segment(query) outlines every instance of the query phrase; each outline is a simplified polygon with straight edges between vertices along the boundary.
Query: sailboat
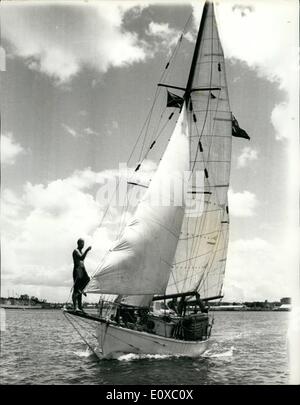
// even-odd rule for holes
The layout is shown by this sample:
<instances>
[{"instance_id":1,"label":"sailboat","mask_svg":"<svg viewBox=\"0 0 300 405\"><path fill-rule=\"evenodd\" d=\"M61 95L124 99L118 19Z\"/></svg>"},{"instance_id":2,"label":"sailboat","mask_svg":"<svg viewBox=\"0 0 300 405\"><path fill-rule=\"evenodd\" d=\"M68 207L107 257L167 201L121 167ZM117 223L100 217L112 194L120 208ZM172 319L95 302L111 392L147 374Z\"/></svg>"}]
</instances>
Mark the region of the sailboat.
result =
<instances>
[{"instance_id":1,"label":"sailboat","mask_svg":"<svg viewBox=\"0 0 300 405\"><path fill-rule=\"evenodd\" d=\"M172 83L159 83L158 87L167 92L167 105L177 113L176 123L158 166L148 186L143 186L146 190L131 218L108 251L85 289L87 294L100 294L100 298L97 313L77 312L66 308L64 314L80 334L89 333L97 342L93 349L99 357L115 357L125 353L199 356L207 350L213 324L208 311L210 301L221 300L227 253L229 233L229 219L228 194L231 163L232 135L250 139L245 131L240 128L230 109L223 51L219 37L213 4L205 2L185 87ZM165 184L177 184L180 191L175 196ZM169 204L157 203L158 197L169 198ZM196 171L200 179L196 184L190 181ZM138 162L135 172L139 171L143 162ZM191 203L196 208L190 212ZM155 140L148 148L154 148ZM130 182L138 187L138 183Z\"/></svg>"}]
</instances>

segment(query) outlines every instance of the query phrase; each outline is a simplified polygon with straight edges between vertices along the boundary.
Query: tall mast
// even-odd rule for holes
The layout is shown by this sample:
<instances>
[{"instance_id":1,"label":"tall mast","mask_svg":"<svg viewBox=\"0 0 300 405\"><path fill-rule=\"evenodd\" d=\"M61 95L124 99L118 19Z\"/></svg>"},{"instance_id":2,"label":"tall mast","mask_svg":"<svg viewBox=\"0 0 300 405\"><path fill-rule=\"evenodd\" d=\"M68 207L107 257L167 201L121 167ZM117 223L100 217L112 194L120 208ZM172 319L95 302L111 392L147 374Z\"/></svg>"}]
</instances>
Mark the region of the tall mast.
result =
<instances>
[{"instance_id":1,"label":"tall mast","mask_svg":"<svg viewBox=\"0 0 300 405\"><path fill-rule=\"evenodd\" d=\"M192 61L188 79L184 95L184 100L187 106L190 96L196 67L202 36L205 22L209 6L209 2L207 0L204 5L202 16L200 24L196 42Z\"/></svg>"}]
</instances>

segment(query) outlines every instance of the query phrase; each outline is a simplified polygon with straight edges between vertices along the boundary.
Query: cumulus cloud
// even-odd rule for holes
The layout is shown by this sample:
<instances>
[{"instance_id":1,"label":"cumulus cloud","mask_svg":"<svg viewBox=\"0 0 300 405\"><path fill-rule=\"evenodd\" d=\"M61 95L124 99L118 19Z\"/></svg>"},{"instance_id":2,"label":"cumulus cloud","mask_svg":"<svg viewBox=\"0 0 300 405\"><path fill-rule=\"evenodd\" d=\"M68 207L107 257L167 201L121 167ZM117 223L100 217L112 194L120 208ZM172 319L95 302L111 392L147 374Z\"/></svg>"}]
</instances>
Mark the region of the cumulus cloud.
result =
<instances>
[{"instance_id":1,"label":"cumulus cloud","mask_svg":"<svg viewBox=\"0 0 300 405\"><path fill-rule=\"evenodd\" d=\"M242 151L240 156L238 157L237 166L241 168L247 166L248 163L252 161L257 160L258 156L258 151L249 147L244 147Z\"/></svg>"},{"instance_id":2,"label":"cumulus cloud","mask_svg":"<svg viewBox=\"0 0 300 405\"><path fill-rule=\"evenodd\" d=\"M279 0L275 2L269 1L251 0L245 5L236 5L235 0L221 1L215 5L216 16L225 56L232 59L238 59L246 62L249 67L256 70L258 75L278 84L278 87L286 92L286 98L274 108L272 115L270 119L275 129L277 139L290 139L298 133L298 113L299 109L298 92L299 87L298 68L298 5L296 1L289 1ZM195 19L198 25L202 10L202 4L193 3Z\"/></svg>"},{"instance_id":3,"label":"cumulus cloud","mask_svg":"<svg viewBox=\"0 0 300 405\"><path fill-rule=\"evenodd\" d=\"M245 190L241 192L235 192L231 189L229 189L228 196L230 212L230 215L237 217L250 217L255 215L255 208L257 207L258 203L257 199L255 194L249 191Z\"/></svg>"},{"instance_id":4,"label":"cumulus cloud","mask_svg":"<svg viewBox=\"0 0 300 405\"><path fill-rule=\"evenodd\" d=\"M106 206L101 200L97 191L111 179L118 178L129 179L134 175L134 169L122 167L121 170L108 170L101 172L95 172L88 168L84 170L75 172L69 177L62 179L58 179L47 184L26 184L21 195L17 195L9 189L4 189L1 196L2 256L2 270L1 279L5 286L12 285L21 292L32 286L43 288L54 286L65 288L65 295L72 284L72 260L71 253L78 238L82 237L86 240L86 244L94 246L86 261L89 274L93 272L114 239L119 228L121 218L126 223L130 215L122 216L123 208L117 205L112 207L104 221L102 219ZM151 176L156 166L152 161L145 161L136 180L146 183ZM52 297L62 297L56 291L52 290ZM48 295L50 291L43 289Z\"/></svg>"},{"instance_id":5,"label":"cumulus cloud","mask_svg":"<svg viewBox=\"0 0 300 405\"><path fill-rule=\"evenodd\" d=\"M157 23L153 21L149 23L148 29L145 33L149 36L155 37L161 41L159 42L160 46L167 47L172 46L177 43L178 39L180 35L180 31L170 27L168 23Z\"/></svg>"},{"instance_id":6,"label":"cumulus cloud","mask_svg":"<svg viewBox=\"0 0 300 405\"><path fill-rule=\"evenodd\" d=\"M13 139L13 135L10 133L6 133L8 134L2 134L1 137L1 163L4 165L13 165L19 155L25 152L24 148L18 143Z\"/></svg>"},{"instance_id":7,"label":"cumulus cloud","mask_svg":"<svg viewBox=\"0 0 300 405\"><path fill-rule=\"evenodd\" d=\"M159 23L151 21L146 32L147 36L154 39L154 47L152 50L152 54L155 54L156 52L168 50L169 55L172 50L171 48L175 46L179 39L182 34L182 31L172 27L167 23ZM183 34L183 36L186 40L193 43L196 39L195 32L188 31Z\"/></svg>"},{"instance_id":8,"label":"cumulus cloud","mask_svg":"<svg viewBox=\"0 0 300 405\"><path fill-rule=\"evenodd\" d=\"M230 243L229 247L227 263L224 286L225 299L230 301L235 300L243 301L248 300L257 300L261 301L265 299L276 300L284 296L290 296L292 286L285 270L286 265L285 260L285 250L283 246L272 244L266 240L257 237L252 239L239 239Z\"/></svg>"},{"instance_id":9,"label":"cumulus cloud","mask_svg":"<svg viewBox=\"0 0 300 405\"><path fill-rule=\"evenodd\" d=\"M104 74L110 66L120 67L145 60L147 53L145 43L139 39L136 33L125 31L122 26L124 16L127 11L136 4L131 2L126 4L115 2L111 3L105 2L89 4L85 3L74 5L45 5L37 7L36 5L12 5L5 2L1 9L1 27L3 38L9 41L11 46L10 53L24 59L28 67L50 76L58 83L65 83L77 75L82 68L86 66L94 69Z\"/></svg>"}]
</instances>

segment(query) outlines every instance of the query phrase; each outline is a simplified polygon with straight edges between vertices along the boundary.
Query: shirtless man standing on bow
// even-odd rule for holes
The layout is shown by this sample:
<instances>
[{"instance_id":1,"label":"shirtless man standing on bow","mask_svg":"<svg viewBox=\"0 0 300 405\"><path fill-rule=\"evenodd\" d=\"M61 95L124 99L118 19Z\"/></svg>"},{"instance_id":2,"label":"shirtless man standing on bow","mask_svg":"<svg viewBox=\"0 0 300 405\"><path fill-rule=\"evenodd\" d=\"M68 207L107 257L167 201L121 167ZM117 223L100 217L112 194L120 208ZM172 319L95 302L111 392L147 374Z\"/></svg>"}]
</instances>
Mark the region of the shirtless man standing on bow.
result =
<instances>
[{"instance_id":1,"label":"shirtless man standing on bow","mask_svg":"<svg viewBox=\"0 0 300 405\"><path fill-rule=\"evenodd\" d=\"M84 240L80 238L77 242L77 247L72 253L74 265L73 272L73 279L74 281L72 299L75 312L77 310L82 311L82 294L84 289L90 280L85 268L84 261L87 254L91 249L91 247L87 248L83 254L82 250L84 246Z\"/></svg>"}]
</instances>

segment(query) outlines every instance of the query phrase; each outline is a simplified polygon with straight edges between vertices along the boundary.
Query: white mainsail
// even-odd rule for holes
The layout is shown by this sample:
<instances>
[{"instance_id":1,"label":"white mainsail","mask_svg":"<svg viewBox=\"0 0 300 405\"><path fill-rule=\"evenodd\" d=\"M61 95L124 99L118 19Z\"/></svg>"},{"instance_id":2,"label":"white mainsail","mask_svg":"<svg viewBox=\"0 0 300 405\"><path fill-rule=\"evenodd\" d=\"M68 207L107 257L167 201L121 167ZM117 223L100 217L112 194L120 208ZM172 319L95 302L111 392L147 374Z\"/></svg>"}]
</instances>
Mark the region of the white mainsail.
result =
<instances>
[{"instance_id":1,"label":"white mainsail","mask_svg":"<svg viewBox=\"0 0 300 405\"><path fill-rule=\"evenodd\" d=\"M195 200L201 201L203 209L192 216L186 213L184 219L181 233L175 257L175 261L169 283L167 293L187 292L197 290L202 298L217 296L221 294L226 261L229 229L229 217L227 195L229 183L231 155L232 119L228 97L223 50L219 38L214 12L213 4L209 2L204 20L201 42L192 86L191 99L189 106L190 134L190 142L191 156L190 163L192 172L203 172L204 185L193 190ZM197 88L208 90L192 91Z\"/></svg>"},{"instance_id":2,"label":"white mainsail","mask_svg":"<svg viewBox=\"0 0 300 405\"><path fill-rule=\"evenodd\" d=\"M164 293L167 286L181 229L184 216L186 183L186 173L189 169L190 164L189 141L189 135L186 109L184 105L166 150L147 191L138 206L134 216L130 222L125 228L120 238L106 255L101 266L88 285L85 291L92 293L127 295L148 295Z\"/></svg>"}]
</instances>

